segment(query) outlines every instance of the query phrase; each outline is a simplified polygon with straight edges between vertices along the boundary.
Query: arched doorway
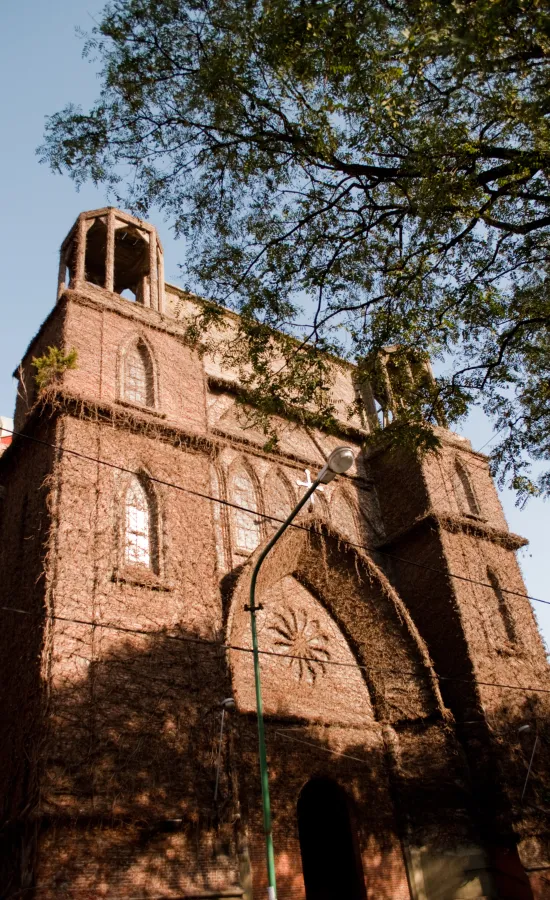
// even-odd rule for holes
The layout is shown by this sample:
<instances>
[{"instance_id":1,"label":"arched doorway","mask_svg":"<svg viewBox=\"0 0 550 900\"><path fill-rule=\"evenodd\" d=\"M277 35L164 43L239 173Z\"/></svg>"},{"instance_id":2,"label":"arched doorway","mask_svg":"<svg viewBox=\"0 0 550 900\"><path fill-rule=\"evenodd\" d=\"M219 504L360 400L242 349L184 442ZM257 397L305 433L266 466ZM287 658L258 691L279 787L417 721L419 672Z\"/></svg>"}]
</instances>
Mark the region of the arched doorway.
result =
<instances>
[{"instance_id":1,"label":"arched doorway","mask_svg":"<svg viewBox=\"0 0 550 900\"><path fill-rule=\"evenodd\" d=\"M298 824L306 900L366 900L363 871L350 818L347 799L344 791L333 780L313 779L305 785L300 795L297 806Z\"/></svg>"}]
</instances>

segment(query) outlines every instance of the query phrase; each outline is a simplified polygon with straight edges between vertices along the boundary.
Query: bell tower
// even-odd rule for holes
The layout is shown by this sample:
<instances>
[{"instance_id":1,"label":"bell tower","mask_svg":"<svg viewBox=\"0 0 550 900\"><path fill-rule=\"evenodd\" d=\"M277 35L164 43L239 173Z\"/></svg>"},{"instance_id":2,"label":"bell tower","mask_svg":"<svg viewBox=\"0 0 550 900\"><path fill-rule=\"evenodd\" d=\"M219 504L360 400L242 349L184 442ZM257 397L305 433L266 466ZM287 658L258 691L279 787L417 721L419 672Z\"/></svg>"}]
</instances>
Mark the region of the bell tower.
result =
<instances>
[{"instance_id":1,"label":"bell tower","mask_svg":"<svg viewBox=\"0 0 550 900\"><path fill-rule=\"evenodd\" d=\"M149 307L161 313L165 312L164 258L162 246L155 228L151 225L117 209L111 207L81 213L61 246L58 285L58 300L68 287L77 291L91 284L110 292L129 297L145 307Z\"/></svg>"}]
</instances>

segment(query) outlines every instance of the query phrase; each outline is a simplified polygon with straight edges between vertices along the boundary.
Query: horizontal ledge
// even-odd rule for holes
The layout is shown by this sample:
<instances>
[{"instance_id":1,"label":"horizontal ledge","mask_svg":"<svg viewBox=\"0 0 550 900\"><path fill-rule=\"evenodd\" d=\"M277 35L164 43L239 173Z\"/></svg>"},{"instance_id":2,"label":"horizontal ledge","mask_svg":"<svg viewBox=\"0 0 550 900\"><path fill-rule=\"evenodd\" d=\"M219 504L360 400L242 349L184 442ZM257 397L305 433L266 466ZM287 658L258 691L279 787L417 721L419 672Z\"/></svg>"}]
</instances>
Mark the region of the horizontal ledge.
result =
<instances>
[{"instance_id":1,"label":"horizontal ledge","mask_svg":"<svg viewBox=\"0 0 550 900\"><path fill-rule=\"evenodd\" d=\"M300 466L303 474L303 469L307 467L313 470L321 468L323 464L321 460L304 457L294 453L275 449L268 452L245 436L237 434L235 432L211 426L208 432L212 439L216 438L240 447L244 446L247 452L260 457L273 460L279 463L284 462L284 464L292 463ZM369 490L374 486L374 481L361 475L355 475L346 473L338 477L354 483L362 489Z\"/></svg>"},{"instance_id":2,"label":"horizontal ledge","mask_svg":"<svg viewBox=\"0 0 550 900\"><path fill-rule=\"evenodd\" d=\"M192 431L171 423L147 416L147 409L140 407L132 408L128 407L122 408L118 402L100 401L82 394L73 393L61 387L48 390L40 397L26 415L23 425L18 430L27 435L45 410L96 424L117 424L133 433L145 434L159 439L175 447L183 446L194 451L214 448L217 444L207 435ZM10 451L16 441L15 440L7 447L6 454ZM145 411L145 415L138 414Z\"/></svg>"},{"instance_id":3,"label":"horizontal ledge","mask_svg":"<svg viewBox=\"0 0 550 900\"><path fill-rule=\"evenodd\" d=\"M116 584L122 584L140 587L159 592L172 592L176 589L173 585L156 579L154 575L149 578L145 573L143 578L140 578L139 574L133 574L121 572L114 572L111 577L111 581Z\"/></svg>"},{"instance_id":4,"label":"horizontal ledge","mask_svg":"<svg viewBox=\"0 0 550 900\"><path fill-rule=\"evenodd\" d=\"M202 433L191 431L169 421L156 420L147 416L147 410L144 408L145 415L139 415L143 408L121 408L121 404L117 402L100 401L62 389L52 389L38 400L27 414L24 422L19 430L28 435L45 409L95 424L115 424L134 433L156 438L174 447L185 447L193 452L210 451L217 453L228 443L239 446L246 446L247 450L254 455L280 462L287 461L309 467L321 466L320 461L315 461L293 454L275 450L268 453L245 438L219 429L211 429ZM367 490L371 489L375 482L361 475L349 475L341 476ZM15 439L6 449L1 458L5 455L9 457L19 436L15 435Z\"/></svg>"},{"instance_id":5,"label":"horizontal ledge","mask_svg":"<svg viewBox=\"0 0 550 900\"><path fill-rule=\"evenodd\" d=\"M414 520L410 525L406 526L376 545L376 550L385 550L413 532L423 527L431 526L452 533L465 533L499 545L507 549L516 550L528 544L528 540L516 534L489 525L481 520L448 514L439 514L431 511Z\"/></svg>"},{"instance_id":6,"label":"horizontal ledge","mask_svg":"<svg viewBox=\"0 0 550 900\"><path fill-rule=\"evenodd\" d=\"M207 374L207 382L209 389L244 397L245 401L249 393L234 379ZM364 441L368 436L369 432L356 426L351 425L337 418L337 426L332 433L336 436L352 438L360 442ZM309 427L316 428L323 433L330 433L320 424L315 423L313 413L311 422L300 422L300 411L298 407L289 406L288 410L282 410L274 415L283 418L294 420L305 428ZM251 399L250 406L255 405Z\"/></svg>"},{"instance_id":7,"label":"horizontal ledge","mask_svg":"<svg viewBox=\"0 0 550 900\"><path fill-rule=\"evenodd\" d=\"M166 413L160 412L158 409L142 404L135 403L122 398L117 398L116 402L120 406L139 412L156 417L160 419L166 419L167 417Z\"/></svg>"},{"instance_id":8,"label":"horizontal ledge","mask_svg":"<svg viewBox=\"0 0 550 900\"><path fill-rule=\"evenodd\" d=\"M438 523L442 529L451 532L455 532L462 531L500 545L509 549L516 550L529 543L527 539L521 536L503 529L496 528L481 520L477 519L447 515L443 515L431 514Z\"/></svg>"},{"instance_id":9,"label":"horizontal ledge","mask_svg":"<svg viewBox=\"0 0 550 900\"><path fill-rule=\"evenodd\" d=\"M240 898L244 897L244 891L241 889L232 889L228 890L223 890L208 892L198 892L181 894L177 896L172 895L152 895L148 894L136 895L129 895L127 900L231 900L231 898ZM45 891L51 888L45 883L44 885L38 885L38 890Z\"/></svg>"},{"instance_id":10,"label":"horizontal ledge","mask_svg":"<svg viewBox=\"0 0 550 900\"><path fill-rule=\"evenodd\" d=\"M210 892L198 892L182 894L176 897L172 895L161 895L152 897L149 895L132 895L128 900L225 900L231 898L242 898L245 892L241 889L231 889L229 890L222 890Z\"/></svg>"}]
</instances>

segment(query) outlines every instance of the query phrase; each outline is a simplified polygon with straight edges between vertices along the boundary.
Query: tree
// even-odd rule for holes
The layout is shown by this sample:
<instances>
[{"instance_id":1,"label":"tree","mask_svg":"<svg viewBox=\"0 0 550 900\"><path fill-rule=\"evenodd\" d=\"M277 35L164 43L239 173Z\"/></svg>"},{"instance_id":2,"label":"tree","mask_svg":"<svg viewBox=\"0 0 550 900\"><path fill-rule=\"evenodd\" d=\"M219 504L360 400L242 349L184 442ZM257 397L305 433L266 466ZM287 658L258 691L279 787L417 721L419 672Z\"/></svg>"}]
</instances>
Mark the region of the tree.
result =
<instances>
[{"instance_id":1,"label":"tree","mask_svg":"<svg viewBox=\"0 0 550 900\"><path fill-rule=\"evenodd\" d=\"M503 436L493 456L502 480L509 480L521 494L550 493L550 471L533 484L529 477L529 458L549 460L550 375L548 274L550 229L550 12L543 0L151 0L113 0L89 40L85 51L102 62L100 99L87 114L72 106L49 118L42 156L56 170L107 184L119 201L144 216L153 205L161 209L188 240L187 276L193 289L212 298L189 332L198 337L227 304L242 314L239 339L228 348L236 362L252 361L252 374L244 375L250 401L265 417L282 406L309 407L328 425L333 414L326 351L363 361L388 343L453 362L452 372L408 394L408 414L389 428L386 438L427 445L436 406L454 423L474 403L482 403Z\"/></svg>"}]
</instances>

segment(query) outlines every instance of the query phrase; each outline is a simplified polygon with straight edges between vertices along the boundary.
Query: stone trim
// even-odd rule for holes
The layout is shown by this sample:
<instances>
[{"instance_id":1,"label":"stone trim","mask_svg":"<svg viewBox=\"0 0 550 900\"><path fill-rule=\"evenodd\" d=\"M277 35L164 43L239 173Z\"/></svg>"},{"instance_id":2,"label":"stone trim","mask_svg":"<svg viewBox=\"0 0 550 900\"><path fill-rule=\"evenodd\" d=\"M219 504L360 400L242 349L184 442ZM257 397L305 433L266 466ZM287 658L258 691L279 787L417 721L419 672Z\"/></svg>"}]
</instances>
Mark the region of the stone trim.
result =
<instances>
[{"instance_id":1,"label":"stone trim","mask_svg":"<svg viewBox=\"0 0 550 900\"><path fill-rule=\"evenodd\" d=\"M244 890L240 889L221 890L213 892L188 893L180 895L177 897L164 895L151 898L151 900L226 900L230 900L230 898L244 898Z\"/></svg>"},{"instance_id":2,"label":"stone trim","mask_svg":"<svg viewBox=\"0 0 550 900\"><path fill-rule=\"evenodd\" d=\"M299 464L302 468L306 466L314 469L319 465L319 461L293 454L285 453L273 450L268 453L264 452L258 445L251 442L245 437L238 436L229 431L225 431L221 429L213 428L208 432L215 438L219 438L223 439L223 444L217 440L212 441L213 446L220 447L230 445L235 449L241 451L244 445L247 453L279 464L284 460ZM368 490L374 486L374 481L360 476L346 475L340 477L345 477L362 488Z\"/></svg>"},{"instance_id":3,"label":"stone trim","mask_svg":"<svg viewBox=\"0 0 550 900\"><path fill-rule=\"evenodd\" d=\"M237 436L222 430L212 429L203 436L180 426L162 420L163 415L147 407L135 406L117 401L113 403L104 402L100 403L60 389L46 396L36 404L27 415L22 432L30 432L32 424L37 420L45 409L62 412L73 417L106 424L112 423L135 433L145 433L176 446L183 445L196 450L209 450L216 456L223 447L229 445L240 451L245 447L248 454L280 464L284 461L304 467L314 468L320 463L316 460L275 450L267 453L246 438ZM361 476L345 475L347 479L361 489L372 490L374 482ZM5 456L15 442L15 439L7 448Z\"/></svg>"},{"instance_id":4,"label":"stone trim","mask_svg":"<svg viewBox=\"0 0 550 900\"><path fill-rule=\"evenodd\" d=\"M131 569L124 567L112 573L111 581L116 584L129 585L133 587L139 587L158 592L165 592L169 593L175 591L175 587L169 583L165 582L153 572L144 572L142 576L133 568Z\"/></svg>"},{"instance_id":5,"label":"stone trim","mask_svg":"<svg viewBox=\"0 0 550 900\"><path fill-rule=\"evenodd\" d=\"M489 541L511 550L516 550L529 543L526 538L506 530L496 528L488 524L485 520L466 517L459 517L451 515L432 515L442 529L452 533L463 532Z\"/></svg>"},{"instance_id":6,"label":"stone trim","mask_svg":"<svg viewBox=\"0 0 550 900\"><path fill-rule=\"evenodd\" d=\"M475 519L465 516L441 515L431 511L414 520L411 524L401 529L377 545L375 549L381 551L391 546L420 528L430 527L452 533L466 533L514 551L528 544L528 540L521 536L489 525L482 519Z\"/></svg>"},{"instance_id":7,"label":"stone trim","mask_svg":"<svg viewBox=\"0 0 550 900\"><path fill-rule=\"evenodd\" d=\"M136 403L123 399L118 399L116 404L137 412L141 411L147 414L162 420L168 419L166 413L162 413L157 409L153 407Z\"/></svg>"},{"instance_id":8,"label":"stone trim","mask_svg":"<svg viewBox=\"0 0 550 900\"><path fill-rule=\"evenodd\" d=\"M214 391L232 394L247 399L247 391L234 379L210 375L207 374L207 385L210 391ZM338 436L349 437L361 442L365 440L368 436L368 432L350 425L345 424L342 420L337 419L338 429L331 433ZM296 421L304 427L319 427L319 431L324 431L322 427L316 426L314 421L301 423L300 410L296 407L289 407L279 414L292 421Z\"/></svg>"}]
</instances>

